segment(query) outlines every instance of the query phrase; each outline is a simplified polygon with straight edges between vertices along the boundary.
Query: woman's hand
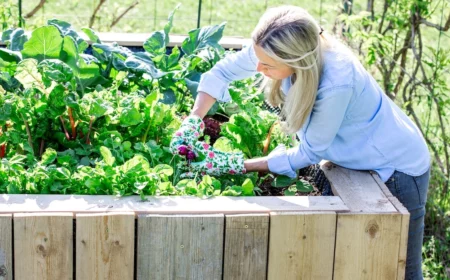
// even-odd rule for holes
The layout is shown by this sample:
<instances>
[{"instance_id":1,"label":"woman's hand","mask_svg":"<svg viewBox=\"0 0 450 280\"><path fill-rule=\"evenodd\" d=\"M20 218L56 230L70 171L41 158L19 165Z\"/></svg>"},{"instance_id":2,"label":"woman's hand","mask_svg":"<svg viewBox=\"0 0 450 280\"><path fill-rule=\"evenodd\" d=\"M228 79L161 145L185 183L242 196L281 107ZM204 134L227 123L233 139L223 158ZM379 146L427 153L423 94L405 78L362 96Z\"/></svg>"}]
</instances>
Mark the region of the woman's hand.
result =
<instances>
[{"instance_id":1,"label":"woman's hand","mask_svg":"<svg viewBox=\"0 0 450 280\"><path fill-rule=\"evenodd\" d=\"M174 134L171 141L170 145L170 149L173 154L178 154L185 155L188 151L193 150L194 143L197 142L198 138L202 135L205 126L201 118L195 115L192 115L185 118L180 127Z\"/></svg>"},{"instance_id":2,"label":"woman's hand","mask_svg":"<svg viewBox=\"0 0 450 280\"><path fill-rule=\"evenodd\" d=\"M242 152L233 153L223 152L213 148L212 146L204 142L198 141L194 144L193 149L196 158L204 159L197 162L191 160L180 167L188 171L180 177L194 177L198 173L206 174L215 176L219 176L225 174L243 174L247 172L244 166L244 156Z\"/></svg>"}]
</instances>

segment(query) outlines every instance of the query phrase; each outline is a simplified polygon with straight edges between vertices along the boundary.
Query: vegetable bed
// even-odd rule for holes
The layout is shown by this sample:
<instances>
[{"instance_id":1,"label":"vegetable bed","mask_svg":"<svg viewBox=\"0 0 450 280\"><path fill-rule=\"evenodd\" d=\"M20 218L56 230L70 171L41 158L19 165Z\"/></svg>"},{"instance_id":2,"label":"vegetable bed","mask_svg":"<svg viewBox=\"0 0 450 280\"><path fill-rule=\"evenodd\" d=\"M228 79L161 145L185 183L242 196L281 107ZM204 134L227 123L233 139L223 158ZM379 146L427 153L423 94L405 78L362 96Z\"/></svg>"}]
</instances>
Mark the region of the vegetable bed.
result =
<instances>
[{"instance_id":1,"label":"vegetable bed","mask_svg":"<svg viewBox=\"0 0 450 280\"><path fill-rule=\"evenodd\" d=\"M219 44L224 24L192 30L179 47L166 51L174 13L170 13L165 29L153 33L143 44L144 52L133 52L119 45L102 43L94 30L84 28L80 34L66 22L55 20L33 31L29 37L20 29L8 30L1 35L8 47L0 49L0 221L0 278L15 279L323 279L399 279L403 277L409 215L374 174L343 169L330 163L303 170L295 180L280 176L253 173L215 177L200 174L190 179L180 179L185 158L171 154L168 148L172 135L192 107L201 75L228 53ZM234 102L214 105L205 121L207 128L203 140L223 151L243 151L246 158L265 156L278 145L296 146L296 138L282 133L275 114L265 109L262 96L256 88L257 78L233 83L229 90ZM320 196L326 189L325 175L329 180L334 196Z\"/></svg>"},{"instance_id":2,"label":"vegetable bed","mask_svg":"<svg viewBox=\"0 0 450 280\"><path fill-rule=\"evenodd\" d=\"M173 16L172 12L164 30L153 32L143 45L145 52L133 52L119 45L102 43L94 30L84 28L80 34L66 22L53 19L27 36L22 29L10 29L2 34L2 40L7 43L7 48L0 48L0 193L19 194L106 194L120 196L137 195L192 195L203 197L222 195L256 195L265 193L256 187L268 178L254 173L243 176L203 177L182 180L180 176L184 171L179 168L186 159L171 154L168 148L172 136L192 107L201 74L207 71L222 57L228 53L218 43L222 35L224 24L192 30L180 46L176 46L166 53ZM247 158L266 155L279 144L295 145L295 139L282 133L276 122L277 116L263 108L263 97L254 85L255 79L233 83L229 88L234 102L214 105L206 119L207 133L203 140L222 151L242 150ZM292 188L282 193L291 195L314 189L308 185L298 190ZM82 38L89 38L90 45Z\"/></svg>"}]
</instances>

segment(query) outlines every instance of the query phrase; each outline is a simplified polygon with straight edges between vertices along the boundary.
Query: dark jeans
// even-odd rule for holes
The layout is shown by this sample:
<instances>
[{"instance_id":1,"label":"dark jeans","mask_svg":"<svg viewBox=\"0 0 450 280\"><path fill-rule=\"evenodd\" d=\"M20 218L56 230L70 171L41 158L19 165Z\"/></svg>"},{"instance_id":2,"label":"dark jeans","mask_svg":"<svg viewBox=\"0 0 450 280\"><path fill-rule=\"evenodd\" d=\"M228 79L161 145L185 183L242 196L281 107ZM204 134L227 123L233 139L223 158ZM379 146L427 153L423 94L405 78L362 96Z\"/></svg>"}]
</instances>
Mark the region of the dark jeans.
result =
<instances>
[{"instance_id":1,"label":"dark jeans","mask_svg":"<svg viewBox=\"0 0 450 280\"><path fill-rule=\"evenodd\" d=\"M426 205L428 186L429 188L430 169L422 175L418 176L411 176L401 172L395 171L394 173L385 183L392 194L406 207L410 214L410 219L407 250L407 256L405 278L407 280L412 280L423 279L422 268L422 249L424 229L425 203Z\"/></svg>"}]
</instances>

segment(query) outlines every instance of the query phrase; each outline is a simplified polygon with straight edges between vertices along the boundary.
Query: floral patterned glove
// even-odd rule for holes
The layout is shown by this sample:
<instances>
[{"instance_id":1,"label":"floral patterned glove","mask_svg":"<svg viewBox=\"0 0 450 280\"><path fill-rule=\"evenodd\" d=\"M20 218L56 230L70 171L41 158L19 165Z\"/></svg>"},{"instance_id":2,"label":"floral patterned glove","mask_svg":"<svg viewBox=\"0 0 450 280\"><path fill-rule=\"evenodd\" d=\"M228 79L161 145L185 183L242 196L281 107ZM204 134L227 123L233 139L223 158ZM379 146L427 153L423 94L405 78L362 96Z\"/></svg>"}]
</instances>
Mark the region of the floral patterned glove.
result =
<instances>
[{"instance_id":1,"label":"floral patterned glove","mask_svg":"<svg viewBox=\"0 0 450 280\"><path fill-rule=\"evenodd\" d=\"M185 118L180 127L174 134L171 141L170 145L170 149L173 154L179 154L186 155L189 151L193 149L194 144L202 134L205 126L201 118L197 116L193 115Z\"/></svg>"},{"instance_id":2,"label":"floral patterned glove","mask_svg":"<svg viewBox=\"0 0 450 280\"><path fill-rule=\"evenodd\" d=\"M191 162L181 167L190 171L182 175L182 177L194 177L198 172L205 174L216 176L227 174L242 174L246 173L244 166L244 157L242 152L234 153L223 152L215 149L207 143L198 141L194 145L194 152L196 157L205 158L201 161L197 162Z\"/></svg>"}]
</instances>

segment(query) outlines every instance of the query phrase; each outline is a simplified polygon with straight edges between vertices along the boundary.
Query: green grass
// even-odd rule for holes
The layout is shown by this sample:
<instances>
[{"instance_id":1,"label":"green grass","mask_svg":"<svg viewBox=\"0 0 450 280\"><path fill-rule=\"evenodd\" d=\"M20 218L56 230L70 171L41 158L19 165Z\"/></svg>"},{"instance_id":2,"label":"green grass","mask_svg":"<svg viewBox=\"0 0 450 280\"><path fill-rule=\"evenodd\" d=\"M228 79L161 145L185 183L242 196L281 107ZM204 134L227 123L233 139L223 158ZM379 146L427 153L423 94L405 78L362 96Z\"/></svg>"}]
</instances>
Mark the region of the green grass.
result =
<instances>
[{"instance_id":1,"label":"green grass","mask_svg":"<svg viewBox=\"0 0 450 280\"><path fill-rule=\"evenodd\" d=\"M183 2L175 15L173 33L180 34L185 34L190 30L197 27L198 0L188 0L184 1L174 0L141 0L137 6L124 16L119 23L112 28L110 26L114 15L119 15L135 0L124 0L119 4L109 0L103 5L97 14L97 18L93 27L96 31L126 32L145 33L161 29L166 22L168 14L175 8L178 3ZM201 26L215 24L226 21L227 25L224 36L240 36L249 37L259 18L268 7L284 4L292 4L307 8L312 15L326 27L331 26L338 11L339 6L338 2L330 1L321 5L320 1L299 0L295 1L271 0L264 1L258 0L203 0L201 12ZM77 29L87 26L98 1L86 0L76 0L74 1L50 1L34 16L27 20L27 27L32 27L44 25L48 19L56 18L71 22ZM40 0L23 1L23 15L27 14L38 4Z\"/></svg>"}]
</instances>

